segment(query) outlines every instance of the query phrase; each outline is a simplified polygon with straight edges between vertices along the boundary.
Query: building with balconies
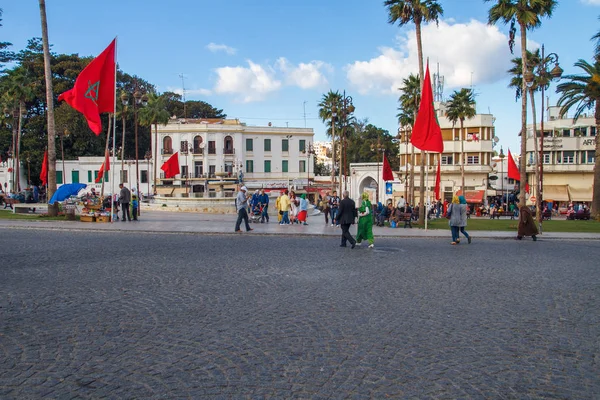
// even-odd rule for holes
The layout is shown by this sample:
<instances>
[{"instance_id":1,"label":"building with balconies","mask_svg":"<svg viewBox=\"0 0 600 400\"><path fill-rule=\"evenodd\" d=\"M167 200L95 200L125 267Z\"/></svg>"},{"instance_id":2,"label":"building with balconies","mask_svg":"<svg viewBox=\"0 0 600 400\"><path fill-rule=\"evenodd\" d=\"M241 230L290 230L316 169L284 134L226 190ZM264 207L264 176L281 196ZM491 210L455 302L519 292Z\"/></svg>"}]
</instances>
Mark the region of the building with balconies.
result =
<instances>
[{"instance_id":1,"label":"building with balconies","mask_svg":"<svg viewBox=\"0 0 600 400\"><path fill-rule=\"evenodd\" d=\"M465 189L467 200L472 203L482 203L488 195L493 195L497 193L488 193L488 177L492 169L492 159L496 142L495 138L494 117L490 114L478 114L471 118L464 121L462 131L460 127L460 122L453 124L445 115L446 107L445 103L435 103L437 118L441 129L444 142L444 150L443 154L433 153L426 153L426 170L428 177L425 184L429 189L429 201L433 201L437 167L439 156L441 167L441 197L450 200L455 193L461 189L462 182L461 175L461 160L464 160L465 174ZM394 199L404 196L410 199L409 188L409 183L411 171L411 165L414 166L415 198L410 201L414 204L418 204L421 200L419 196L419 189L421 169L421 151L415 147L412 155L413 147L410 141L410 130L405 130L401 128L399 145L400 165L399 181L393 185L393 195Z\"/></svg>"},{"instance_id":2,"label":"building with balconies","mask_svg":"<svg viewBox=\"0 0 600 400\"><path fill-rule=\"evenodd\" d=\"M174 154L178 153L181 174L169 179L159 170L156 188L159 195L174 197L228 197L233 195L239 179L250 189L264 188L269 189L288 188L292 182L307 182L315 175L312 171L309 147L313 140L314 132L309 128L257 127L245 125L238 120L216 119L186 120L176 119L163 126L158 126L158 137L152 132L152 143L158 143L158 168Z\"/></svg>"},{"instance_id":3,"label":"building with balconies","mask_svg":"<svg viewBox=\"0 0 600 400\"><path fill-rule=\"evenodd\" d=\"M593 179L595 159L595 144L597 132L593 115L582 115L575 124L572 118L559 118L560 107L553 106L548 108L548 118L544 121L543 166L543 201L558 202L563 208L569 202L591 202L593 193ZM533 134L533 124L528 126L528 133L526 145L528 182L533 191L532 195L537 196L537 185L535 179L535 168L539 166ZM541 124L536 125L538 145L541 133Z\"/></svg>"}]
</instances>

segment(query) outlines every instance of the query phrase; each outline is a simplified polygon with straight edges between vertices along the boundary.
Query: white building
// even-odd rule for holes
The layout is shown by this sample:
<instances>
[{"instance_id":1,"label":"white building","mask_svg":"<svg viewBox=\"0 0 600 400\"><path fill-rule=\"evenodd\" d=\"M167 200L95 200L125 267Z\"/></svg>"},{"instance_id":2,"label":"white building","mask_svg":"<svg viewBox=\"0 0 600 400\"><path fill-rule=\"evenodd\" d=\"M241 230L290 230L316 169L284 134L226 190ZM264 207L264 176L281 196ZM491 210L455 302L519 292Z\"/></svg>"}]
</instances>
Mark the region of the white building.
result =
<instances>
[{"instance_id":1,"label":"white building","mask_svg":"<svg viewBox=\"0 0 600 400\"><path fill-rule=\"evenodd\" d=\"M313 141L314 133L312 129L305 128L259 127L248 126L237 120L207 119L195 120L179 120L172 120L165 126L158 125L158 138L152 130L152 144L157 143L158 158L157 169L157 191L159 195L170 197L225 197L234 195L236 181L241 177L248 189L261 188L271 189L286 188L292 185L303 186L313 177L311 154L306 151ZM165 162L177 152L181 170L181 174L167 180L159 168Z\"/></svg>"}]
</instances>

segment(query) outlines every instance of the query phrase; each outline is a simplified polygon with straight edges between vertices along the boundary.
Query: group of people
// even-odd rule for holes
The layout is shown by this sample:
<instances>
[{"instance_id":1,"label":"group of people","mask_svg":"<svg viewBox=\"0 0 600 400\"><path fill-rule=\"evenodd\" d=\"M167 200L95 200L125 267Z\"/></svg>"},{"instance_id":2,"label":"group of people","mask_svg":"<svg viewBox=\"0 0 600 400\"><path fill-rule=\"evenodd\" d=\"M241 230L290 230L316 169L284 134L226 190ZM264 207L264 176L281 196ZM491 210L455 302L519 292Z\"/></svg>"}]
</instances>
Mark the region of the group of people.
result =
<instances>
[{"instance_id":1,"label":"group of people","mask_svg":"<svg viewBox=\"0 0 600 400\"><path fill-rule=\"evenodd\" d=\"M138 219L139 200L136 192L134 190L133 194L122 182L119 186L120 190L119 193L114 195L113 200L113 212L116 216L116 220L120 219L118 218L119 206L120 206L122 213L121 222L132 221L137 221Z\"/></svg>"},{"instance_id":2,"label":"group of people","mask_svg":"<svg viewBox=\"0 0 600 400\"><path fill-rule=\"evenodd\" d=\"M294 191L288 191L287 189L280 193L276 200L276 207L278 211L278 221L280 225L300 224L307 225L308 211L309 203L304 193L298 197Z\"/></svg>"}]
</instances>

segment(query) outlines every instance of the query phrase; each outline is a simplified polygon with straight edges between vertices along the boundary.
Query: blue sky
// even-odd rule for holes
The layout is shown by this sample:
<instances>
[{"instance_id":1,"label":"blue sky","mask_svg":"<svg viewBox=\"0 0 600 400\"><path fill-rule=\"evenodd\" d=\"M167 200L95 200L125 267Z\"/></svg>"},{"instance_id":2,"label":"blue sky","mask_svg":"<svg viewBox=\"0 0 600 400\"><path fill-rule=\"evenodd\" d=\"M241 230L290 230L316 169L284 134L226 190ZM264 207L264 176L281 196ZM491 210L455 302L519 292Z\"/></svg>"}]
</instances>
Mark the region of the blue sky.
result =
<instances>
[{"instance_id":1,"label":"blue sky","mask_svg":"<svg viewBox=\"0 0 600 400\"><path fill-rule=\"evenodd\" d=\"M186 99L203 100L250 125L305 126L314 128L316 140L325 140L325 126L318 118L318 102L329 89L344 91L353 97L357 116L393 133L397 130L396 114L398 91L402 78L418 71L414 25L401 28L387 24L387 12L382 1L354 0L306 0L302 1L264 0L255 1L155 0L47 0L49 39L55 52L95 56L107 46L114 36L118 36L118 61L123 71L140 76L156 85L159 91L181 91L182 84L179 74L185 74ZM487 12L492 3L481 0L440 0L445 12L438 27L433 24L423 28L423 47L433 69L440 63L440 72L445 78L444 96L448 97L454 90L474 86L478 112L496 115L496 131L502 145L517 150L520 125L520 103L515 102L513 90L507 88L511 55L507 45L507 26L487 27ZM589 38L599 30L600 0L560 0L552 19L544 19L542 27L529 33L529 49L545 43L546 51L558 53L565 74L577 73L572 64L579 58L591 60L593 45ZM38 1L12 1L1 4L4 14L0 40L12 42L15 50L23 49L29 38L41 35ZM550 102L555 103L554 86L548 91ZM514 54L521 54L517 45Z\"/></svg>"}]
</instances>

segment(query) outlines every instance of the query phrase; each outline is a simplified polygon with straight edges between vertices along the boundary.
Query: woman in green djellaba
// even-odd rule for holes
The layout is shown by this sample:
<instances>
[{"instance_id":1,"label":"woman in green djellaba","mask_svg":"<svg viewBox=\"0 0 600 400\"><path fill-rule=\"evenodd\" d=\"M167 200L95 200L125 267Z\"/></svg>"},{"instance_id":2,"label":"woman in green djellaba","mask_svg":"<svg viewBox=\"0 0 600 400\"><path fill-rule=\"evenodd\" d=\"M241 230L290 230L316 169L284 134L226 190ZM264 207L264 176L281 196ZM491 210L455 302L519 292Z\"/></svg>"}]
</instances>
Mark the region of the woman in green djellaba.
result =
<instances>
[{"instance_id":1,"label":"woman in green djellaba","mask_svg":"<svg viewBox=\"0 0 600 400\"><path fill-rule=\"evenodd\" d=\"M372 208L368 193L364 192L362 195L362 201L360 206L358 209L358 214L359 218L356 239L357 244L361 245L362 240L368 240L369 244L369 248L374 248L374 241L372 227L373 225Z\"/></svg>"}]
</instances>

